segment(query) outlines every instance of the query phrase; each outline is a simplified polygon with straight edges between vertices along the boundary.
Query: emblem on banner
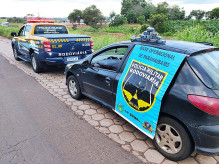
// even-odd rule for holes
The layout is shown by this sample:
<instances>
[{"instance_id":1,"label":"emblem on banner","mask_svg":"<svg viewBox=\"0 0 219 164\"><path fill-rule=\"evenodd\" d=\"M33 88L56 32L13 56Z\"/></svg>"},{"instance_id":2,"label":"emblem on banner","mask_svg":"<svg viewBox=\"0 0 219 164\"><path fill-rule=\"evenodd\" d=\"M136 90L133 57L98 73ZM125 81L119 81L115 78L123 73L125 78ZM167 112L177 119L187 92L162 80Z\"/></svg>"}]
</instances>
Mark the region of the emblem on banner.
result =
<instances>
[{"instance_id":1,"label":"emblem on banner","mask_svg":"<svg viewBox=\"0 0 219 164\"><path fill-rule=\"evenodd\" d=\"M167 74L167 73L164 72L139 62L133 61L123 81L122 85L122 89L123 95L128 105L135 110L139 112L145 112L149 110L153 105L155 100L156 100L156 95L160 88Z\"/></svg>"}]
</instances>

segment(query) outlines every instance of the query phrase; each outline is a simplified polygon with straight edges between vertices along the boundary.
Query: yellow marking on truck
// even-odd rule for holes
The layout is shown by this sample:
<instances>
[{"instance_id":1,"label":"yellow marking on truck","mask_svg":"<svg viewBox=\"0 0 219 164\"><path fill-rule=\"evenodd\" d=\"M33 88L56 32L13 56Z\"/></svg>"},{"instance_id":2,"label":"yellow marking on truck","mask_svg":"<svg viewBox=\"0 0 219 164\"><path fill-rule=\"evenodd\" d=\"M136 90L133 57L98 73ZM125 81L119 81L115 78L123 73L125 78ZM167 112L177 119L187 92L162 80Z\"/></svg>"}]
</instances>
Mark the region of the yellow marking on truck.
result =
<instances>
[{"instance_id":1,"label":"yellow marking on truck","mask_svg":"<svg viewBox=\"0 0 219 164\"><path fill-rule=\"evenodd\" d=\"M69 40L67 39L50 39L51 44L52 43L56 43L69 42Z\"/></svg>"}]
</instances>

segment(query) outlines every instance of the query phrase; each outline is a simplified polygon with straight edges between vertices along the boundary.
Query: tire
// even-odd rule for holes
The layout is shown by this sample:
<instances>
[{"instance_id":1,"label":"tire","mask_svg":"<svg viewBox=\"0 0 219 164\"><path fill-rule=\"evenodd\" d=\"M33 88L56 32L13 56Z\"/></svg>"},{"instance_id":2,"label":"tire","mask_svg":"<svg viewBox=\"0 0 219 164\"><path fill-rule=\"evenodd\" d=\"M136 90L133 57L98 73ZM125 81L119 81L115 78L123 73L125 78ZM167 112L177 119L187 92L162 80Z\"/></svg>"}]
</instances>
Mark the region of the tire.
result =
<instances>
[{"instance_id":1,"label":"tire","mask_svg":"<svg viewBox=\"0 0 219 164\"><path fill-rule=\"evenodd\" d=\"M37 61L36 55L37 54L33 53L31 55L31 62L33 70L35 73L40 73L44 70L43 69L40 65L38 59Z\"/></svg>"},{"instance_id":2,"label":"tire","mask_svg":"<svg viewBox=\"0 0 219 164\"><path fill-rule=\"evenodd\" d=\"M19 52L17 51L15 46L13 46L13 54L16 61L20 61L22 59L18 58Z\"/></svg>"},{"instance_id":3,"label":"tire","mask_svg":"<svg viewBox=\"0 0 219 164\"><path fill-rule=\"evenodd\" d=\"M80 86L78 82L78 81L75 76L72 75L68 77L67 81L67 85L69 93L71 96L73 98L78 100L82 98L83 96L81 92Z\"/></svg>"},{"instance_id":4,"label":"tire","mask_svg":"<svg viewBox=\"0 0 219 164\"><path fill-rule=\"evenodd\" d=\"M194 149L194 145L187 131L181 123L170 117L164 116L160 118L158 123L156 132L155 137L153 141L155 148L163 155L167 158L173 161L178 161L183 160L190 156L192 153Z\"/></svg>"}]
</instances>

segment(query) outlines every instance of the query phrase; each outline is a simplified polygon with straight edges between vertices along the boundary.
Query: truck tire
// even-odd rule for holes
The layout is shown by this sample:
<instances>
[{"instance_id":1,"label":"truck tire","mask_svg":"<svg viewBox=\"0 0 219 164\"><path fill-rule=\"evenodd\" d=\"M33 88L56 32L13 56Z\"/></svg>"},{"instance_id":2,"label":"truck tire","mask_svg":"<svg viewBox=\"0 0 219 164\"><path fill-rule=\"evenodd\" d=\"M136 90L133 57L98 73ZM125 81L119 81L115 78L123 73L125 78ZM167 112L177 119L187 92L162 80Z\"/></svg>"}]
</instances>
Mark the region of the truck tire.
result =
<instances>
[{"instance_id":1,"label":"truck tire","mask_svg":"<svg viewBox=\"0 0 219 164\"><path fill-rule=\"evenodd\" d=\"M40 65L38 59L37 61L36 55L37 54L33 53L31 55L31 62L33 70L35 73L40 73L44 70L43 69Z\"/></svg>"}]
</instances>

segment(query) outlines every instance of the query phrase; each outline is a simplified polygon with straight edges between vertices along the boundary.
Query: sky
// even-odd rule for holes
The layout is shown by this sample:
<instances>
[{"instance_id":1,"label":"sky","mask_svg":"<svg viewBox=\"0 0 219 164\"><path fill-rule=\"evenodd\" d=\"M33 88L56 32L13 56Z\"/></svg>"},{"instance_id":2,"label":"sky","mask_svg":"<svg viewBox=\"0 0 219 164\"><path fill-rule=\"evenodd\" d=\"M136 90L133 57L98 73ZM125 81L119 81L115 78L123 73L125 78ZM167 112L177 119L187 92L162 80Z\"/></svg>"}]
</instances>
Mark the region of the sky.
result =
<instances>
[{"instance_id":1,"label":"sky","mask_svg":"<svg viewBox=\"0 0 219 164\"><path fill-rule=\"evenodd\" d=\"M34 16L48 17L67 17L74 9L78 9L83 10L87 7L94 4L95 5L100 9L104 16L109 16L110 12L114 11L118 14L120 13L121 9L121 2L122 0L0 0L1 1L2 1L0 7L0 17L23 17L27 15L28 14L34 14ZM183 7L186 12L187 16L192 10L196 10L200 9L202 10L209 11L213 9L214 8L219 7L219 0L175 0L177 1L171 0L165 0L168 4L173 5L177 5L182 8ZM163 0L152 0L152 3L156 5L157 3L165 1Z\"/></svg>"}]
</instances>

